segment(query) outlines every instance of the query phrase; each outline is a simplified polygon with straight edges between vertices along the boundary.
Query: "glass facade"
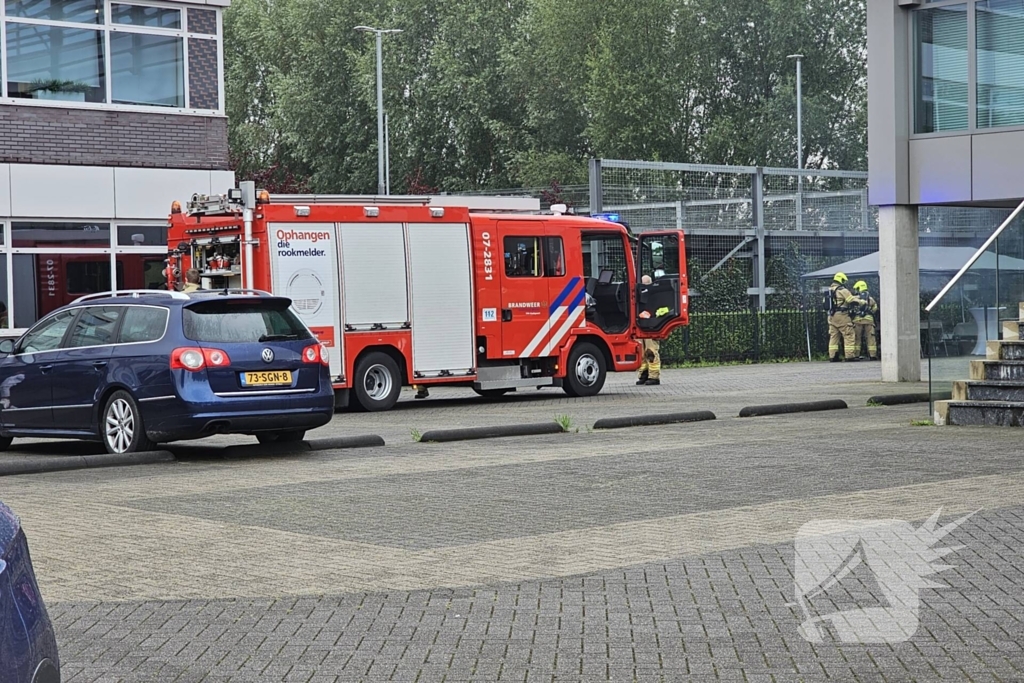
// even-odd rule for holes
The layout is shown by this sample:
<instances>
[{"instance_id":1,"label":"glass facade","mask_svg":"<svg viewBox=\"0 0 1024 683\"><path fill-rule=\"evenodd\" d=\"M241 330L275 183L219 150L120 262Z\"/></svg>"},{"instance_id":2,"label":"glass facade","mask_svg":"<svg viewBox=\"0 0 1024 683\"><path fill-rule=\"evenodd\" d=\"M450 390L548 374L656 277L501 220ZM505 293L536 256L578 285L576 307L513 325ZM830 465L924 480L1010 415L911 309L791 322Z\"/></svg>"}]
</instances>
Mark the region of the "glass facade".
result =
<instances>
[{"instance_id":1,"label":"glass facade","mask_svg":"<svg viewBox=\"0 0 1024 683\"><path fill-rule=\"evenodd\" d=\"M977 128L986 128L1024 124L1024 0L986 0L976 4L977 84Z\"/></svg>"},{"instance_id":2,"label":"glass facade","mask_svg":"<svg viewBox=\"0 0 1024 683\"><path fill-rule=\"evenodd\" d=\"M0 55L0 97L56 102L220 111L220 42L210 38L211 23L217 32L218 12L206 9L204 14L196 14L180 8L110 0L0 0L0 21L4 35L4 48ZM186 59L190 37L198 54ZM189 31L189 17L196 17L195 31Z\"/></svg>"},{"instance_id":3,"label":"glass facade","mask_svg":"<svg viewBox=\"0 0 1024 683\"><path fill-rule=\"evenodd\" d=\"M1001 127L1024 126L1024 0L933 0L912 13L914 64L914 133L921 134L988 129Z\"/></svg>"},{"instance_id":4,"label":"glass facade","mask_svg":"<svg viewBox=\"0 0 1024 683\"><path fill-rule=\"evenodd\" d=\"M915 115L916 121L915 132L924 133L968 129L968 33L966 5L959 4L918 11L914 16L916 80Z\"/></svg>"},{"instance_id":5,"label":"glass facade","mask_svg":"<svg viewBox=\"0 0 1024 683\"><path fill-rule=\"evenodd\" d=\"M166 282L166 222L158 221L123 223L92 223L83 221L7 220L0 222L0 322L0 328L26 328L50 312L84 295L114 289L163 289Z\"/></svg>"}]
</instances>

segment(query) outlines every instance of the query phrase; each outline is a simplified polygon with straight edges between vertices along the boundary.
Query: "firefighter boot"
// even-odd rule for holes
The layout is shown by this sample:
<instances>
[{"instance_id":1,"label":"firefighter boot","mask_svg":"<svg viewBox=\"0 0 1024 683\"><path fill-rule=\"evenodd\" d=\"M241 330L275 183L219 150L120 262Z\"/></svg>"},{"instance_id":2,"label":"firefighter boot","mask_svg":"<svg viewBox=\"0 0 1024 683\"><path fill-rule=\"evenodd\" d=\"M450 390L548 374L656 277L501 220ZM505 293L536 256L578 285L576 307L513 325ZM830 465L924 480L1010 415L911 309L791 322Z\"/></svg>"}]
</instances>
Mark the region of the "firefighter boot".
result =
<instances>
[{"instance_id":1,"label":"firefighter boot","mask_svg":"<svg viewBox=\"0 0 1024 683\"><path fill-rule=\"evenodd\" d=\"M422 385L414 385L414 388L418 390L414 397L416 399L425 399L429 397L429 391L427 387Z\"/></svg>"},{"instance_id":2,"label":"firefighter boot","mask_svg":"<svg viewBox=\"0 0 1024 683\"><path fill-rule=\"evenodd\" d=\"M657 379L648 379L645 383L646 386L655 386L660 385L660 379L655 378Z\"/></svg>"},{"instance_id":3,"label":"firefighter boot","mask_svg":"<svg viewBox=\"0 0 1024 683\"><path fill-rule=\"evenodd\" d=\"M636 383L637 386L641 386L646 384L648 379L648 372L645 370L639 374Z\"/></svg>"}]
</instances>

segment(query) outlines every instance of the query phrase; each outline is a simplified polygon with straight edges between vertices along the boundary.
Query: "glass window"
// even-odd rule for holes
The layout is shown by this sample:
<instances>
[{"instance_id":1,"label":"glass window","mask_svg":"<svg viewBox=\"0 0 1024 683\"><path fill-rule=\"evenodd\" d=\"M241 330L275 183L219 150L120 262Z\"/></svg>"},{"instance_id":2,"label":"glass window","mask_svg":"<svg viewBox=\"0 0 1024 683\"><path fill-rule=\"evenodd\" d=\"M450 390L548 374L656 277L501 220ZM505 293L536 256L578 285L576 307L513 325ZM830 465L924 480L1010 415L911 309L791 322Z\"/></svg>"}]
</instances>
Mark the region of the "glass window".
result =
<instances>
[{"instance_id":1,"label":"glass window","mask_svg":"<svg viewBox=\"0 0 1024 683\"><path fill-rule=\"evenodd\" d=\"M161 225L135 226L125 225L117 225L117 244L124 246L138 246L153 247L161 250L166 249L168 228L165 224Z\"/></svg>"},{"instance_id":2,"label":"glass window","mask_svg":"<svg viewBox=\"0 0 1024 683\"><path fill-rule=\"evenodd\" d=\"M119 343L138 343L158 340L164 336L168 315L168 310L162 308L135 306L129 306L126 311L118 339Z\"/></svg>"},{"instance_id":3,"label":"glass window","mask_svg":"<svg viewBox=\"0 0 1024 683\"><path fill-rule=\"evenodd\" d=\"M254 342L291 339L312 339L311 334L290 309L288 301L280 299L275 301L252 302L241 300L204 302L183 308L183 325L185 337L194 341L219 343L238 342Z\"/></svg>"},{"instance_id":4,"label":"glass window","mask_svg":"<svg viewBox=\"0 0 1024 683\"><path fill-rule=\"evenodd\" d=\"M6 27L7 47L7 73L8 93L10 97L79 102L105 102L103 31L8 22Z\"/></svg>"},{"instance_id":5,"label":"glass window","mask_svg":"<svg viewBox=\"0 0 1024 683\"><path fill-rule=\"evenodd\" d=\"M109 291L112 289L110 281L110 263L108 259L98 260L77 260L66 263L66 270L67 294L80 296L86 294ZM124 289L124 263L119 261L117 265L117 289Z\"/></svg>"},{"instance_id":6,"label":"glass window","mask_svg":"<svg viewBox=\"0 0 1024 683\"><path fill-rule=\"evenodd\" d=\"M540 263L540 237L504 237L504 246L505 274L508 277L537 277L541 276Z\"/></svg>"},{"instance_id":7,"label":"glass window","mask_svg":"<svg viewBox=\"0 0 1024 683\"><path fill-rule=\"evenodd\" d=\"M23 337L17 349L17 353L33 353L54 350L59 347L67 329L75 315L76 311L64 311L44 321L36 328L32 330Z\"/></svg>"},{"instance_id":8,"label":"glass window","mask_svg":"<svg viewBox=\"0 0 1024 683\"><path fill-rule=\"evenodd\" d=\"M181 29L181 10L175 9L111 3L111 20L113 24L118 24L170 29Z\"/></svg>"},{"instance_id":9,"label":"glass window","mask_svg":"<svg viewBox=\"0 0 1024 683\"><path fill-rule=\"evenodd\" d=\"M111 32L110 39L112 82L112 99L114 103L127 104L138 104L184 108L184 80L183 39L178 37L128 32Z\"/></svg>"},{"instance_id":10,"label":"glass window","mask_svg":"<svg viewBox=\"0 0 1024 683\"><path fill-rule=\"evenodd\" d=\"M56 21L91 23L101 23L103 5L102 0L6 0L6 12L8 17L14 17Z\"/></svg>"},{"instance_id":11,"label":"glass window","mask_svg":"<svg viewBox=\"0 0 1024 683\"><path fill-rule=\"evenodd\" d=\"M565 275L565 266L563 248L563 243L561 237L544 237L544 275L547 277L561 277Z\"/></svg>"},{"instance_id":12,"label":"glass window","mask_svg":"<svg viewBox=\"0 0 1024 683\"><path fill-rule=\"evenodd\" d=\"M968 106L967 5L959 4L922 10L914 12L915 58L915 132L922 133L968 129Z\"/></svg>"},{"instance_id":13,"label":"glass window","mask_svg":"<svg viewBox=\"0 0 1024 683\"><path fill-rule=\"evenodd\" d=\"M97 306L84 308L79 315L72 330L65 348L74 348L112 344L116 342L117 328L124 311L122 306Z\"/></svg>"},{"instance_id":14,"label":"glass window","mask_svg":"<svg viewBox=\"0 0 1024 683\"><path fill-rule=\"evenodd\" d=\"M12 226L12 241L14 247L32 247L57 245L71 247L85 247L108 248L110 237L110 225L103 223L28 222L22 223L14 222Z\"/></svg>"},{"instance_id":15,"label":"glass window","mask_svg":"<svg viewBox=\"0 0 1024 683\"><path fill-rule=\"evenodd\" d=\"M976 4L977 75L977 128L983 128L1024 124L1024 0L985 0Z\"/></svg>"}]
</instances>

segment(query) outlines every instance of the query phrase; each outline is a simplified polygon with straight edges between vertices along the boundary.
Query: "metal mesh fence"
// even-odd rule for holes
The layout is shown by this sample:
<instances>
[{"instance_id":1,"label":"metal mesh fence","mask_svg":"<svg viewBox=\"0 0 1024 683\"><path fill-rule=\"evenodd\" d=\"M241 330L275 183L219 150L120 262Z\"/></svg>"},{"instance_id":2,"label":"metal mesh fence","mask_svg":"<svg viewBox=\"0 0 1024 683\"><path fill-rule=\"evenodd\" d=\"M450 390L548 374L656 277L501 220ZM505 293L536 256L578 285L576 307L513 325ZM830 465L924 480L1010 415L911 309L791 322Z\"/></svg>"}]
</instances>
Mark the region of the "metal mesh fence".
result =
<instances>
[{"instance_id":1,"label":"metal mesh fence","mask_svg":"<svg viewBox=\"0 0 1024 683\"><path fill-rule=\"evenodd\" d=\"M868 203L867 172L786 169L614 160L592 160L590 186L554 186L479 193L539 197L545 210L553 203L565 203L578 214L614 212L636 232L660 229L684 229L687 234L687 255L691 292L691 325L668 340L662 350L666 362L739 360L744 361L804 357L823 354L827 346L827 323L819 301L826 281L805 281L801 275L878 251L878 211ZM923 207L919 208L920 246L979 246L1010 213L1004 209L952 207ZM1007 249L1024 254L1024 237ZM878 292L877 277L866 278L873 291Z\"/></svg>"}]
</instances>

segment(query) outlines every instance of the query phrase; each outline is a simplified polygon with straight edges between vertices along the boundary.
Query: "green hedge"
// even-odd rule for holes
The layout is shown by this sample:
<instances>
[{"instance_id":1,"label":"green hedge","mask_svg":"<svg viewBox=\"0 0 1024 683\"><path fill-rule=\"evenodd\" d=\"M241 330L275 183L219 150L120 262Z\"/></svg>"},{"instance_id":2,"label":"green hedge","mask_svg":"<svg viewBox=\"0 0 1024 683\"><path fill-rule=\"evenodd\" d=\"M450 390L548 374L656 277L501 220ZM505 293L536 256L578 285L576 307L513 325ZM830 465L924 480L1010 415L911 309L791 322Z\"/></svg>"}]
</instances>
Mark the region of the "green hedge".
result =
<instances>
[{"instance_id":1,"label":"green hedge","mask_svg":"<svg viewBox=\"0 0 1024 683\"><path fill-rule=\"evenodd\" d=\"M825 313L817 311L778 310L763 312L691 313L689 326L676 330L661 346L662 363L674 364L693 362L711 362L792 360L807 359L807 333L809 329L812 354L816 357L827 355L828 339L828 327Z\"/></svg>"}]
</instances>

